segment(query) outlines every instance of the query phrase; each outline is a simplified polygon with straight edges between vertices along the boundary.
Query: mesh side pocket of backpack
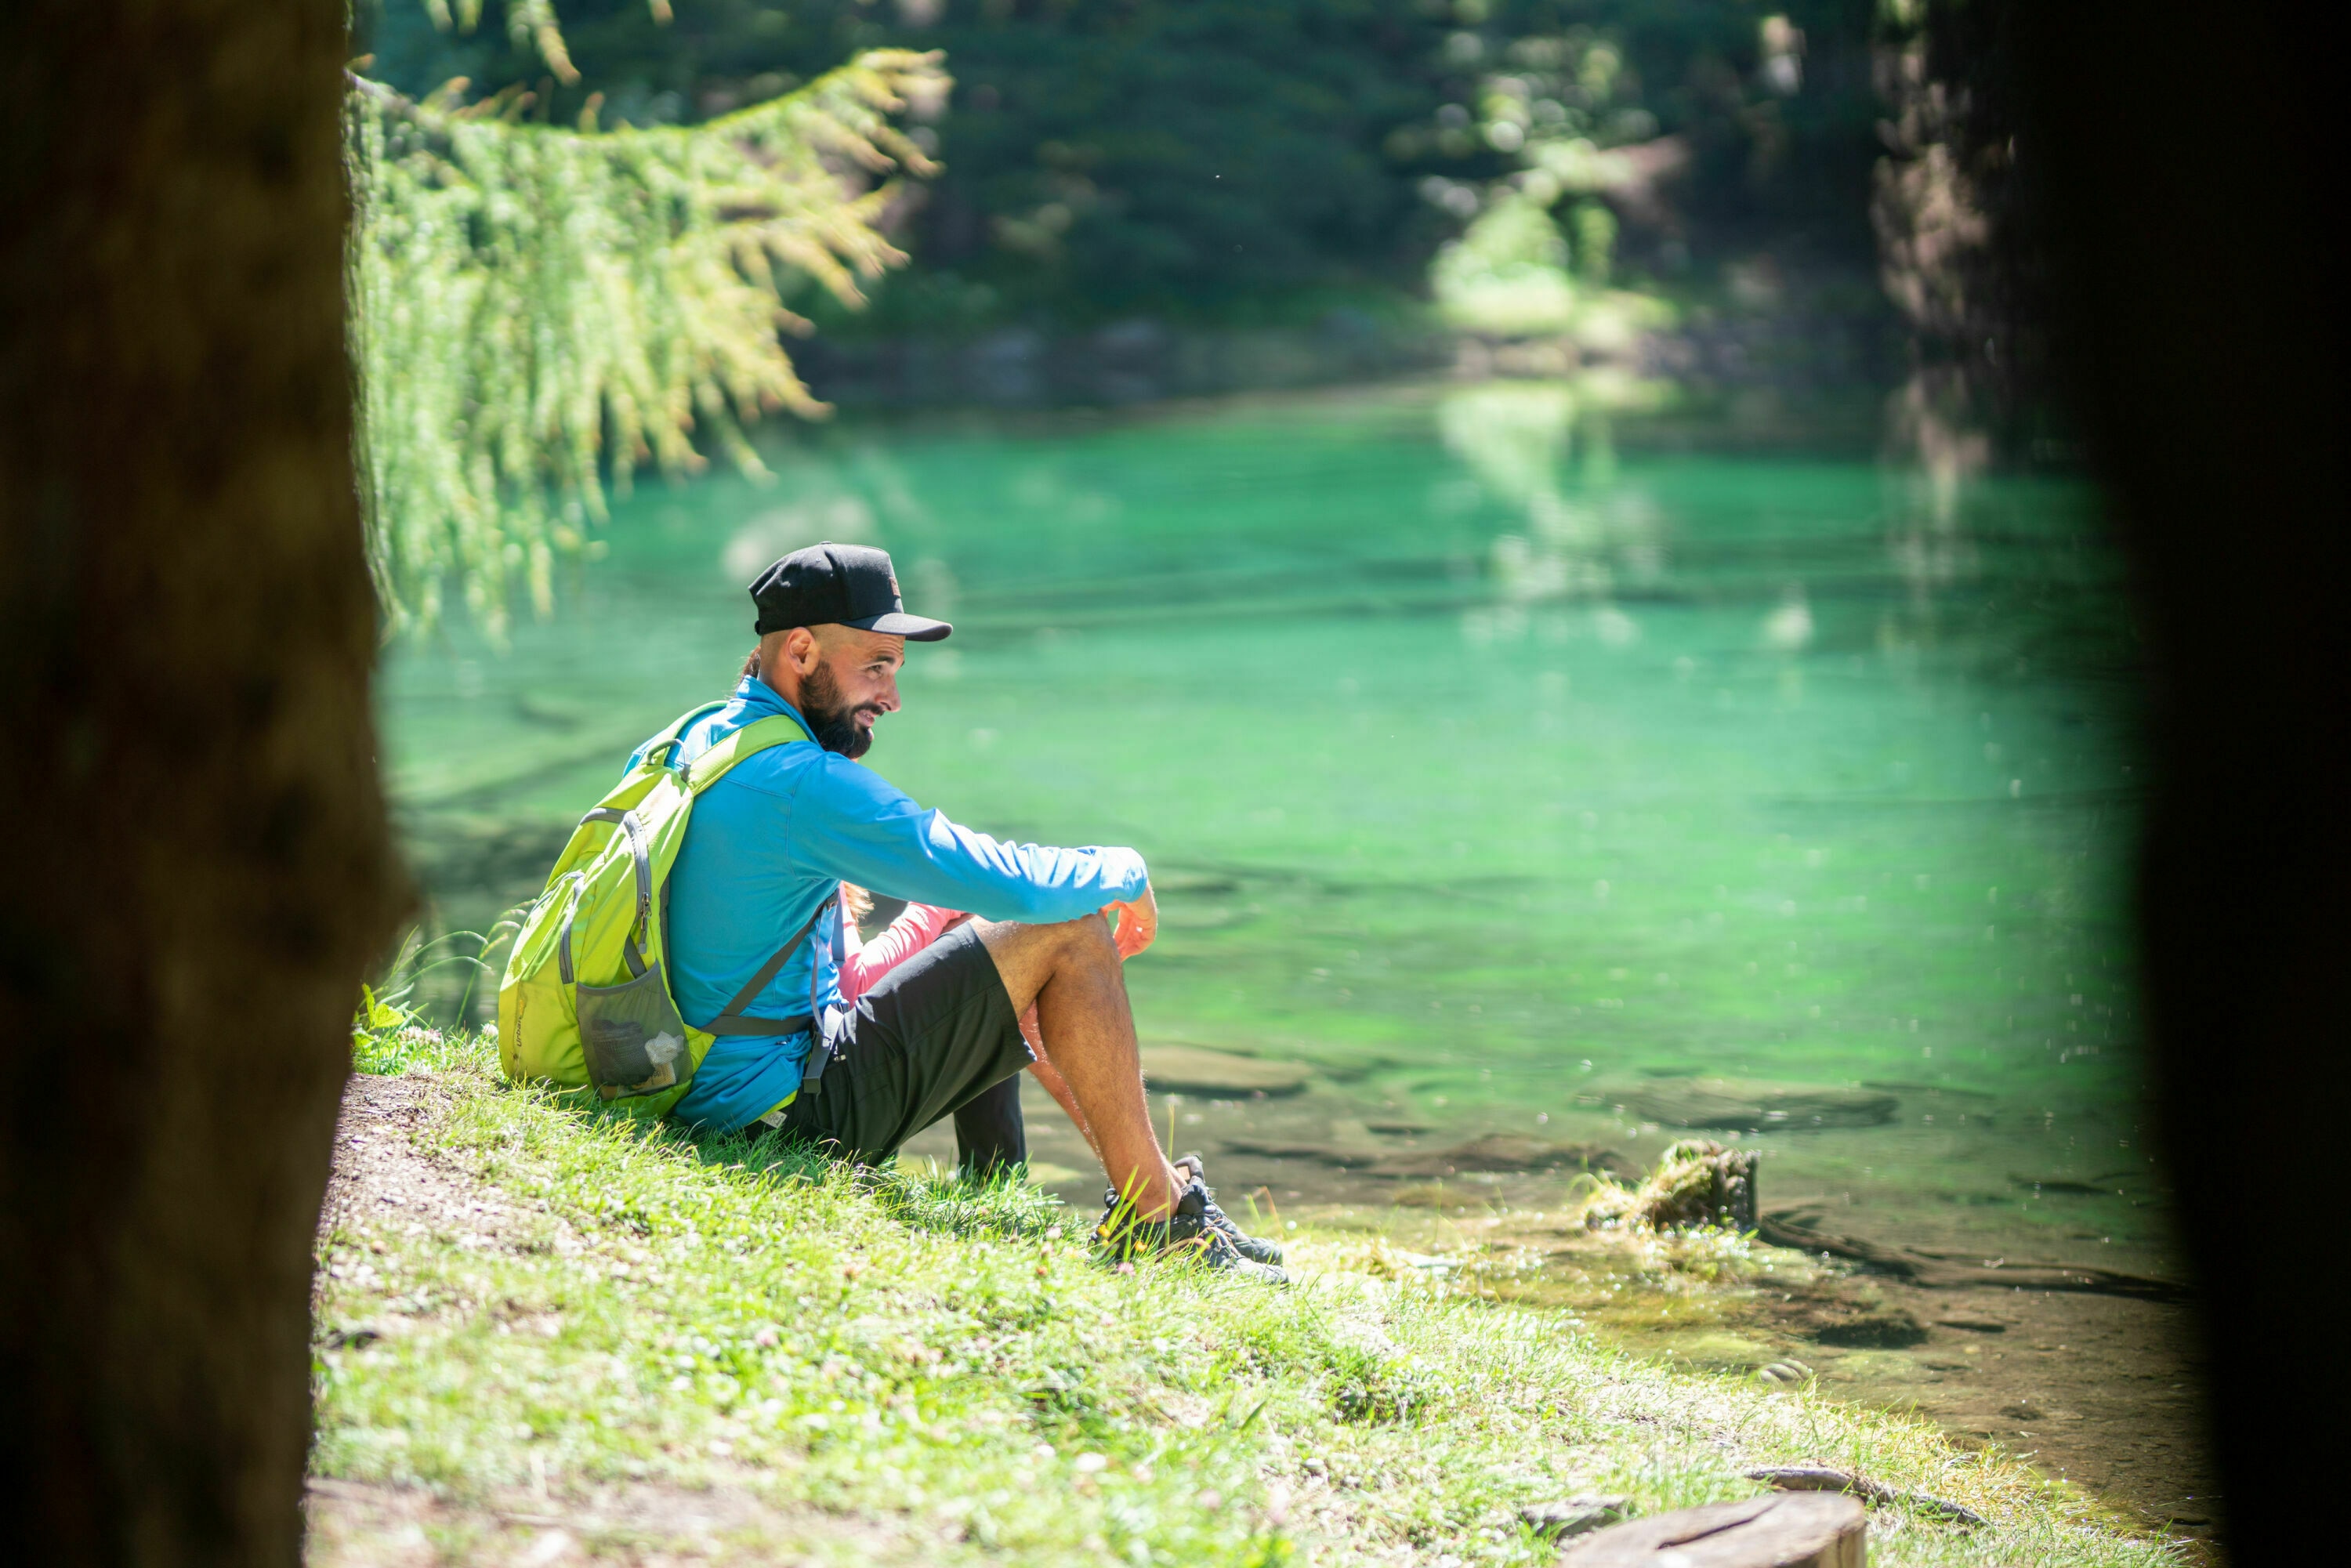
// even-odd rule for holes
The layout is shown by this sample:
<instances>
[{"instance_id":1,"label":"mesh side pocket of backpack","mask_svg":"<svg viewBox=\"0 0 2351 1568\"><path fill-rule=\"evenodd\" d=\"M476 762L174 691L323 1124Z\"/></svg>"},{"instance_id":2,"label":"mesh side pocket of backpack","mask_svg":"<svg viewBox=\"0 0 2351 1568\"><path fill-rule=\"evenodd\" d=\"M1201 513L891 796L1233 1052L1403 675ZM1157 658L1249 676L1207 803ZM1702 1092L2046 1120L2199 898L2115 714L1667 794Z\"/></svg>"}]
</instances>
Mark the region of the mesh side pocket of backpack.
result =
<instances>
[{"instance_id":1,"label":"mesh side pocket of backpack","mask_svg":"<svg viewBox=\"0 0 2351 1568\"><path fill-rule=\"evenodd\" d=\"M601 1097L607 1101L653 1094L677 1085L691 1070L684 1024L667 989L658 961L642 975L612 987L577 985L577 1018L588 1073Z\"/></svg>"}]
</instances>

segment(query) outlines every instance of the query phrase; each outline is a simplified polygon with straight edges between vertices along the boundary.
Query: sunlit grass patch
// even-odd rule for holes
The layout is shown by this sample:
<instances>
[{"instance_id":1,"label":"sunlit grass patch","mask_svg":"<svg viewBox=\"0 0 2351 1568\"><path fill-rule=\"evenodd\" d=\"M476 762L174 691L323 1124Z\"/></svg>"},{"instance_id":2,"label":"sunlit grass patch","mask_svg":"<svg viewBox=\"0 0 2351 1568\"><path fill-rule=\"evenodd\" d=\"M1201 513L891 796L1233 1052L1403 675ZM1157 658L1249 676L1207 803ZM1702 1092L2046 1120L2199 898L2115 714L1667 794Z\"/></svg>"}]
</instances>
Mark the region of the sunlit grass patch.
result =
<instances>
[{"instance_id":1,"label":"sunlit grass patch","mask_svg":"<svg viewBox=\"0 0 2351 1568\"><path fill-rule=\"evenodd\" d=\"M1089 1250L1085 1217L1012 1179L977 1187L927 1170L859 1171L770 1139L704 1138L589 1113L496 1079L495 1052L469 1035L413 1041L405 1076L354 1089L417 1112L347 1124L346 1181L322 1246L317 1473L553 1513L614 1488L745 1489L777 1507L885 1525L937 1560L1235 1563L1423 1560L1533 1563L1553 1553L1515 1520L1518 1507L1577 1492L1624 1493L1640 1512L1752 1494L1743 1469L1819 1458L1978 1509L1996 1528L1973 1532L1894 1507L1874 1515L1876 1562L2158 1563L2165 1549L2123 1538L2086 1504L2002 1458L1952 1448L1924 1423L1847 1408L1813 1393L1667 1369L1601 1348L1555 1314L1476 1300L1353 1241L1294 1244L1295 1287L1275 1291L1176 1263L1113 1273Z\"/></svg>"}]
</instances>

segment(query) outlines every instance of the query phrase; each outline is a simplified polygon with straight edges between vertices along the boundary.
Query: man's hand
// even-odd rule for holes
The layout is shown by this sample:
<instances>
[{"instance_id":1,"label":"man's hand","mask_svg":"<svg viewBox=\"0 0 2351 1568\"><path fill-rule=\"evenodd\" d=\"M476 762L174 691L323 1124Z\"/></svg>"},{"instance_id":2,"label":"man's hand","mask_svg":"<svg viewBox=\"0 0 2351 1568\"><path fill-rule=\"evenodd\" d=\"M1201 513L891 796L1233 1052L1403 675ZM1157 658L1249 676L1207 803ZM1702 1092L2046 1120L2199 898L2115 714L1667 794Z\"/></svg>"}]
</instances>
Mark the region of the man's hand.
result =
<instances>
[{"instance_id":1,"label":"man's hand","mask_svg":"<svg viewBox=\"0 0 2351 1568\"><path fill-rule=\"evenodd\" d=\"M1131 902L1115 902L1103 907L1103 913L1115 918L1114 942L1122 960L1131 958L1146 949L1155 938L1158 918L1155 898L1147 883L1139 898Z\"/></svg>"}]
</instances>

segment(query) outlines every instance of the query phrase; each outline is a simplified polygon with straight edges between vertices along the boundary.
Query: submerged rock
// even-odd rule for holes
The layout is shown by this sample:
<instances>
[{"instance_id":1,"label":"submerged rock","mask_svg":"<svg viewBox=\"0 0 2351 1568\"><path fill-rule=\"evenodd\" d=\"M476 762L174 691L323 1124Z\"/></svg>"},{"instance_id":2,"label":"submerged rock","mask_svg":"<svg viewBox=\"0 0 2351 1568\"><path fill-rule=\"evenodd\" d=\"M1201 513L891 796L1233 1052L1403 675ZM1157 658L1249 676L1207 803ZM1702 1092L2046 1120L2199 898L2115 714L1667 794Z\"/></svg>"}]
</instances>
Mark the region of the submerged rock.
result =
<instances>
[{"instance_id":1,"label":"submerged rock","mask_svg":"<svg viewBox=\"0 0 2351 1568\"><path fill-rule=\"evenodd\" d=\"M1620 1103L1645 1119L1677 1127L1747 1131L1786 1131L1875 1126L1893 1122L1899 1106L1896 1096L1880 1091L1824 1085L1782 1084L1710 1077L1651 1081L1625 1092Z\"/></svg>"},{"instance_id":2,"label":"submerged rock","mask_svg":"<svg viewBox=\"0 0 2351 1568\"><path fill-rule=\"evenodd\" d=\"M1468 1172L1528 1173L1548 1171L1586 1171L1616 1176L1631 1176L1638 1168L1616 1152L1594 1144L1555 1144L1511 1134L1490 1134L1440 1151L1407 1151L1384 1154L1364 1167L1373 1175L1403 1178L1439 1177Z\"/></svg>"},{"instance_id":3,"label":"submerged rock","mask_svg":"<svg viewBox=\"0 0 2351 1568\"><path fill-rule=\"evenodd\" d=\"M1910 1311L1897 1305L1864 1299L1846 1299L1809 1302L1813 1310L1804 1314L1811 1337L1819 1343L1844 1348L1877 1349L1905 1349L1925 1343L1931 1336Z\"/></svg>"},{"instance_id":4,"label":"submerged rock","mask_svg":"<svg viewBox=\"0 0 2351 1568\"><path fill-rule=\"evenodd\" d=\"M1774 1274L1772 1289L1761 1292L1754 1307L1781 1335L1803 1338L1820 1345L1865 1349L1904 1349L1925 1343L1932 1336L1917 1316L1897 1301L1890 1300L1876 1281L1829 1270L1809 1275L1792 1267Z\"/></svg>"},{"instance_id":5,"label":"submerged rock","mask_svg":"<svg viewBox=\"0 0 2351 1568\"><path fill-rule=\"evenodd\" d=\"M2192 1299L2188 1288L2177 1282L2079 1265L2007 1259L1982 1260L1977 1252L1959 1253L1884 1246L1862 1238L1834 1234L1822 1228L1823 1214L1816 1208L1794 1208L1763 1216L1757 1228L1765 1242L1806 1252L1847 1258L1915 1285L1934 1289L1989 1286L1997 1289L2064 1291L2117 1295L2160 1301L2183 1301Z\"/></svg>"},{"instance_id":6,"label":"submerged rock","mask_svg":"<svg viewBox=\"0 0 2351 1568\"><path fill-rule=\"evenodd\" d=\"M1375 1143L1361 1122L1344 1121L1333 1124L1332 1136L1326 1140L1251 1137L1225 1140L1225 1146L1233 1152L1266 1156L1307 1159L1375 1177L1405 1180L1430 1180L1468 1173L1530 1173L1586 1171L1628 1180L1638 1176L1638 1167L1617 1152L1595 1144L1550 1143L1511 1134L1491 1134L1439 1150L1396 1149Z\"/></svg>"},{"instance_id":7,"label":"submerged rock","mask_svg":"<svg viewBox=\"0 0 2351 1568\"><path fill-rule=\"evenodd\" d=\"M1304 1063L1245 1057L1188 1045L1144 1044L1140 1051L1146 1083L1153 1091L1233 1098L1283 1095L1303 1089L1312 1072Z\"/></svg>"}]
</instances>

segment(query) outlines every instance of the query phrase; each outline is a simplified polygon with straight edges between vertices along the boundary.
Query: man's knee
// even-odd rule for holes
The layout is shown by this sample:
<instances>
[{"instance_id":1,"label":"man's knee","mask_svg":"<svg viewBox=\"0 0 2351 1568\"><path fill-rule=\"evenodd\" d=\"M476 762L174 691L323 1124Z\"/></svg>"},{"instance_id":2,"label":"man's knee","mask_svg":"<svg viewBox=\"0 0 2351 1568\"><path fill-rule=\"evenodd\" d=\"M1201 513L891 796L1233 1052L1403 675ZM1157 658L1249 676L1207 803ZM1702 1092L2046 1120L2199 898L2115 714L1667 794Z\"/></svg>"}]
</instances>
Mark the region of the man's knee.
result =
<instances>
[{"instance_id":1,"label":"man's knee","mask_svg":"<svg viewBox=\"0 0 2351 1568\"><path fill-rule=\"evenodd\" d=\"M1061 924L1055 929L1064 932L1065 951L1081 962L1119 967L1119 959L1110 923L1099 911Z\"/></svg>"},{"instance_id":2,"label":"man's knee","mask_svg":"<svg viewBox=\"0 0 2351 1568\"><path fill-rule=\"evenodd\" d=\"M983 923L978 929L979 937L995 962L1017 1009L1026 1007L1055 977L1118 973L1120 960L1106 921L1097 913L1055 924Z\"/></svg>"},{"instance_id":3,"label":"man's knee","mask_svg":"<svg viewBox=\"0 0 2351 1568\"><path fill-rule=\"evenodd\" d=\"M1015 950L1053 958L1076 957L1081 962L1106 954L1114 963L1117 951L1107 922L1098 911L1064 922L1043 924L986 921L979 925L980 941L994 954Z\"/></svg>"}]
</instances>

